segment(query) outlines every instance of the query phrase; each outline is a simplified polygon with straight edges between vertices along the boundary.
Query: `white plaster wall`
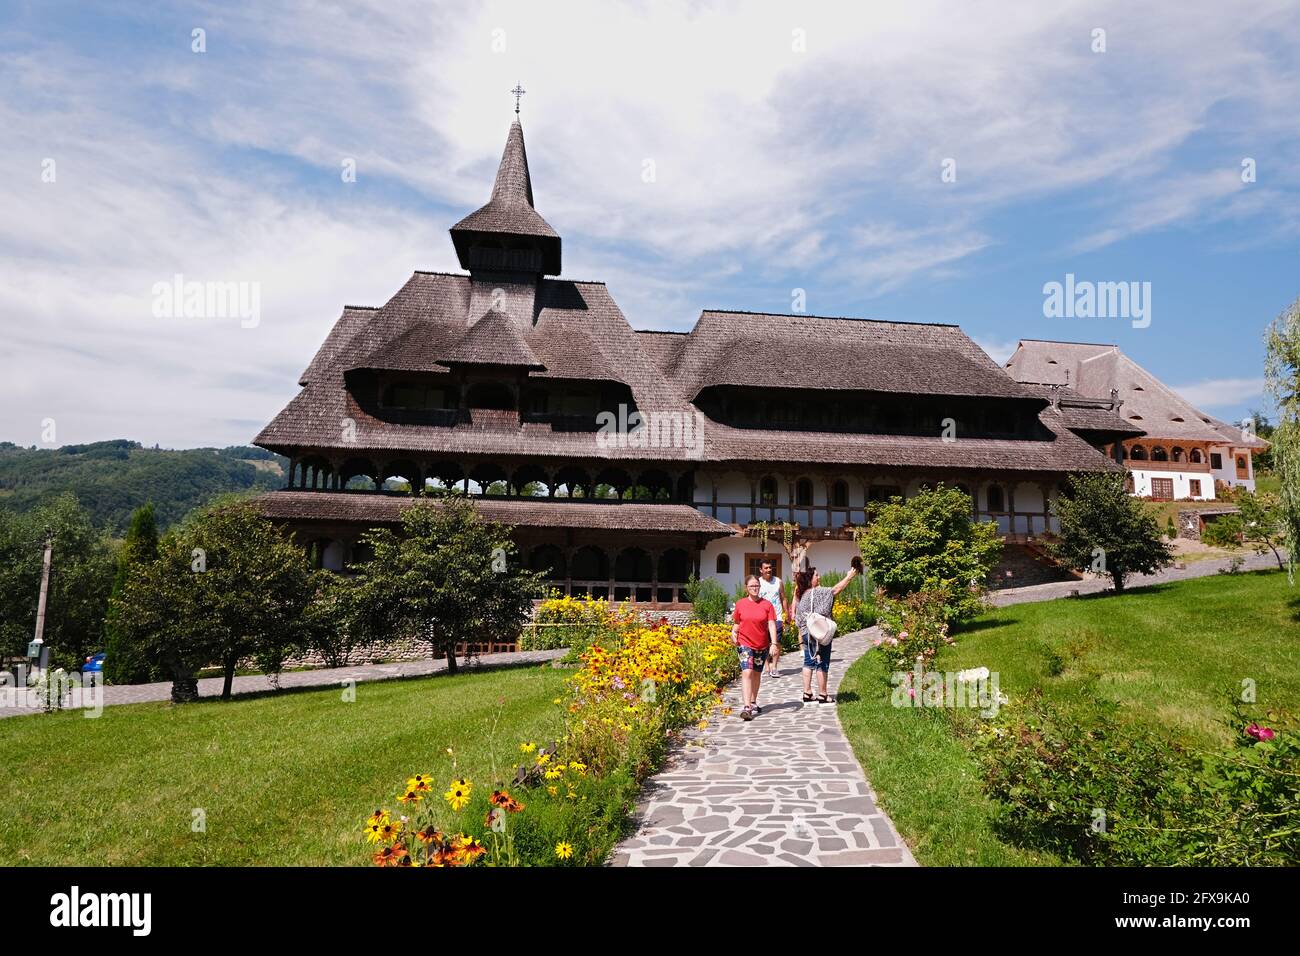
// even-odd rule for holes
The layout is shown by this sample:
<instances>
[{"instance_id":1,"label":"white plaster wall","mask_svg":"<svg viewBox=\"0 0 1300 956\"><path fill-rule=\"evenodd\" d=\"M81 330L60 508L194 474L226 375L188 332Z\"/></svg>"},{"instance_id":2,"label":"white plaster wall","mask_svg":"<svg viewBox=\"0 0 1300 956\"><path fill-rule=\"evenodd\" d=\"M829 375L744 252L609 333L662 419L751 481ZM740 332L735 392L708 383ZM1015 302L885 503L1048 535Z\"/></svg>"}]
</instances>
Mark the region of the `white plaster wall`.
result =
<instances>
[{"instance_id":1,"label":"white plaster wall","mask_svg":"<svg viewBox=\"0 0 1300 956\"><path fill-rule=\"evenodd\" d=\"M1249 478L1243 479L1238 478L1236 472L1235 457L1230 446L1212 446L1210 451L1222 455L1223 468L1217 469L1211 469L1214 478L1224 482L1231 487L1244 487L1253 492L1255 488L1255 481L1253 469L1253 456L1246 454L1247 472Z\"/></svg>"},{"instance_id":2,"label":"white plaster wall","mask_svg":"<svg viewBox=\"0 0 1300 956\"><path fill-rule=\"evenodd\" d=\"M1151 496L1151 478L1173 478L1173 495L1176 500L1215 500L1213 474L1202 472L1189 473L1162 471L1146 471L1135 468L1132 472L1134 483L1134 495L1140 497ZM1201 495L1192 497L1189 482L1194 479L1199 479L1201 483Z\"/></svg>"}]
</instances>

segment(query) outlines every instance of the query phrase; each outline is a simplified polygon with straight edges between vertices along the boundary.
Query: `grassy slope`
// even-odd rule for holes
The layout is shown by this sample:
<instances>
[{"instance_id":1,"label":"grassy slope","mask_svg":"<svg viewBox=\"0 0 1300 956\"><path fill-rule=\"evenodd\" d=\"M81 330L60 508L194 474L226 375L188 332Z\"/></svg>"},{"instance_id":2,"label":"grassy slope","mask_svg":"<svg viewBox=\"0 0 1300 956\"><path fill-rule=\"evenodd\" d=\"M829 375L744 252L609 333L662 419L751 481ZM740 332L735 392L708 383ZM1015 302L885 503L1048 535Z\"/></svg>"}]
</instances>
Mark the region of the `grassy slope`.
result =
<instances>
[{"instance_id":1,"label":"grassy slope","mask_svg":"<svg viewBox=\"0 0 1300 956\"><path fill-rule=\"evenodd\" d=\"M1229 715L1228 694L1248 677L1256 681L1259 706L1300 712L1300 588L1290 589L1282 572L1264 572L1246 575L1207 577L1110 596L1019 605L998 610L982 618L939 656L937 668L949 671L984 665L999 673L1001 688L1013 701L1031 687L1041 687L1050 698L1066 708L1090 682L1101 695L1123 704L1127 718L1160 728L1194 747L1217 747L1230 741L1230 731L1221 722ZM979 790L976 766L939 715L892 708L885 694L887 665L877 654L870 654L852 667L842 689L862 698L842 703L841 716L853 745L883 803L924 864L1013 864L1047 859L998 842L988 825L990 806ZM1048 664L1054 651L1067 663L1062 673L1050 677Z\"/></svg>"},{"instance_id":2,"label":"grassy slope","mask_svg":"<svg viewBox=\"0 0 1300 956\"><path fill-rule=\"evenodd\" d=\"M337 689L175 707L158 703L109 707L98 720L70 714L0 719L0 861L10 864L154 865L343 864L367 862L361 822L381 802L396 812L395 795L409 773L427 772L440 782L462 773L482 787L490 782L493 755L502 778L510 773L521 739L550 740L560 729L560 712L550 701L559 694L565 673L547 667L357 685L355 703L344 703ZM192 808L206 809L207 833L191 833ZM444 749L455 748L456 766Z\"/></svg>"}]
</instances>

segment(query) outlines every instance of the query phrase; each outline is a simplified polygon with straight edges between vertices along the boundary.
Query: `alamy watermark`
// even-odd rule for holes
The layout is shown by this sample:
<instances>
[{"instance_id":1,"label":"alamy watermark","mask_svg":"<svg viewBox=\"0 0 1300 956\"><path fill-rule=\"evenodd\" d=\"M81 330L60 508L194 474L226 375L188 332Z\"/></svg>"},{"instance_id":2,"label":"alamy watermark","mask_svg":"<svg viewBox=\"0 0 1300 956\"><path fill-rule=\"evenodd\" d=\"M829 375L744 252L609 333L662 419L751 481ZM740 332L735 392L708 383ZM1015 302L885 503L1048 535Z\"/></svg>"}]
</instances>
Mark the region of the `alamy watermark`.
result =
<instances>
[{"instance_id":1,"label":"alamy watermark","mask_svg":"<svg viewBox=\"0 0 1300 956\"><path fill-rule=\"evenodd\" d=\"M689 459L702 459L704 450L704 414L698 410L662 412L643 412L629 409L626 404L620 404L617 412L603 411L596 415L597 430L596 443L602 449L675 449L684 451Z\"/></svg>"},{"instance_id":2,"label":"alamy watermark","mask_svg":"<svg viewBox=\"0 0 1300 956\"><path fill-rule=\"evenodd\" d=\"M1147 328L1151 322L1152 283L1148 281L1095 282L1087 280L1076 281L1074 273L1067 273L1064 282L1051 281L1044 284L1042 291L1044 296L1043 313L1046 318L1120 318L1131 319L1132 328Z\"/></svg>"},{"instance_id":3,"label":"alamy watermark","mask_svg":"<svg viewBox=\"0 0 1300 956\"><path fill-rule=\"evenodd\" d=\"M28 667L19 664L15 672L0 671L0 708L25 709L47 711L66 709L83 709L85 718L96 718L102 715L104 704L104 688L101 674L92 671L87 673L67 672L60 668L37 671L29 680Z\"/></svg>"},{"instance_id":4,"label":"alamy watermark","mask_svg":"<svg viewBox=\"0 0 1300 956\"><path fill-rule=\"evenodd\" d=\"M999 690L999 672L990 672L986 666L957 672L925 671L919 659L914 670L894 672L891 676L892 691L891 706L903 708L965 708L978 709L982 717L991 718L996 716L1001 705L1009 701Z\"/></svg>"},{"instance_id":5,"label":"alamy watermark","mask_svg":"<svg viewBox=\"0 0 1300 956\"><path fill-rule=\"evenodd\" d=\"M260 282L252 281L186 281L182 274L176 273L171 281L158 281L152 287L152 315L157 318L238 318L242 328L256 328L260 323Z\"/></svg>"}]
</instances>

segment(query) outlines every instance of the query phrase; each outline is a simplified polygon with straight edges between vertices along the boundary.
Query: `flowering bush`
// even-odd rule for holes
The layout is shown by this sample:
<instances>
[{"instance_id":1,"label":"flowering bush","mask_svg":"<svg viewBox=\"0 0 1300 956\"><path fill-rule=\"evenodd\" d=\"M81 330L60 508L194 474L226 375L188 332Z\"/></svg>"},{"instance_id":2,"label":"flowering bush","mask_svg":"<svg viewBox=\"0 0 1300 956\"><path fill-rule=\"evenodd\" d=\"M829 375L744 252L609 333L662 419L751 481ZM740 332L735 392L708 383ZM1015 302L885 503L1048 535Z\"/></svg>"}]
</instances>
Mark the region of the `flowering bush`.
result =
<instances>
[{"instance_id":1,"label":"flowering bush","mask_svg":"<svg viewBox=\"0 0 1300 956\"><path fill-rule=\"evenodd\" d=\"M918 656L928 665L941 647L956 643L948 634L949 627L945 610L946 596L942 591L922 591L893 599L881 591L877 597L882 636L874 641L874 646L885 647L898 670L906 670L913 667Z\"/></svg>"},{"instance_id":2,"label":"flowering bush","mask_svg":"<svg viewBox=\"0 0 1300 956\"><path fill-rule=\"evenodd\" d=\"M612 608L608 601L591 598L578 598L556 594L540 603L535 614L535 622L540 626L536 628L524 626L519 643L519 650L541 650L569 647L579 651L608 633L618 630L634 618L634 614L625 608Z\"/></svg>"},{"instance_id":3,"label":"flowering bush","mask_svg":"<svg viewBox=\"0 0 1300 956\"><path fill-rule=\"evenodd\" d=\"M503 786L488 797L468 779L455 778L438 802L430 779L420 775L410 778L399 799L409 813L394 820L387 810L377 810L366 822L366 838L377 847L373 859L378 865L469 866L481 859L488 865L601 864L631 807L637 784L657 766L672 732L687 725L705 726L710 711L720 704L721 688L739 672L728 625L647 626L615 612L580 656L581 667L568 679L569 694L555 700L565 710L565 730L558 742L521 741L510 794ZM434 817L451 812L464 820L453 836L441 831ZM556 613L587 614L584 603L562 598L556 602Z\"/></svg>"},{"instance_id":4,"label":"flowering bush","mask_svg":"<svg viewBox=\"0 0 1300 956\"><path fill-rule=\"evenodd\" d=\"M1157 732L1123 721L1116 706L1095 699L1083 713L1069 714L1051 706L1035 691L1020 706L1003 707L995 720L970 720L964 724L984 769L986 790L1000 803L998 826L1019 843L1046 848L1070 860L1097 865L1294 865L1300 854L1300 749L1294 732L1283 733L1254 721L1244 726L1238 709L1231 722L1240 746L1223 753L1196 753L1163 739Z\"/></svg>"},{"instance_id":5,"label":"flowering bush","mask_svg":"<svg viewBox=\"0 0 1300 956\"><path fill-rule=\"evenodd\" d=\"M727 625L693 623L682 628L637 626L624 631L612 648L594 644L581 655L582 667L571 679L574 697L568 704L567 732L563 750L602 773L616 765L626 766L637 780L658 760L664 745L666 732L701 720L721 698L721 687L736 675L738 666Z\"/></svg>"}]
</instances>

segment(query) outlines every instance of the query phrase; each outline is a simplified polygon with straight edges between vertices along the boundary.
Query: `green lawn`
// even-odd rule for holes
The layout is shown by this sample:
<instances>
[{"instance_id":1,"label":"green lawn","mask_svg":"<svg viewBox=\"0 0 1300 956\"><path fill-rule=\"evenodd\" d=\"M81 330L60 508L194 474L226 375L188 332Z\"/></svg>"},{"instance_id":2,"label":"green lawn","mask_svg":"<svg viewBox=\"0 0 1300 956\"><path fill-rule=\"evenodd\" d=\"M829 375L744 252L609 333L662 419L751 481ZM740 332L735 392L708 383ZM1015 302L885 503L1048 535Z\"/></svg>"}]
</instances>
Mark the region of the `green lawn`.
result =
<instances>
[{"instance_id":1,"label":"green lawn","mask_svg":"<svg viewBox=\"0 0 1300 956\"><path fill-rule=\"evenodd\" d=\"M1111 595L1020 605L994 610L957 636L958 644L939 653L936 670L959 670L983 665L999 674L1001 690L1013 700L1032 688L1041 688L1049 699L1065 709L1079 702L1087 688L1122 705L1124 718L1157 728L1192 747L1216 749L1230 742L1228 699L1248 677L1256 683L1259 707L1300 713L1300 587L1289 587L1284 573L1275 571L1206 577ZM841 689L841 720L883 804L924 865L1010 865L1055 861L1000 842L990 828L990 805L980 789L976 764L940 713L893 708L889 702L886 660L874 651L852 666Z\"/></svg>"},{"instance_id":2,"label":"green lawn","mask_svg":"<svg viewBox=\"0 0 1300 956\"><path fill-rule=\"evenodd\" d=\"M461 773L482 787L492 782L493 759L502 780L511 773L520 740L550 741L561 729L561 711L551 701L561 694L565 672L547 666L356 685L356 702L345 703L339 688L175 706L160 704L109 706L98 720L71 713L0 719L0 861L6 864L149 865L311 865L368 863L362 821L380 802L398 812L397 790L411 773L424 772L443 782ZM196 807L206 811L206 833L191 832Z\"/></svg>"}]
</instances>

